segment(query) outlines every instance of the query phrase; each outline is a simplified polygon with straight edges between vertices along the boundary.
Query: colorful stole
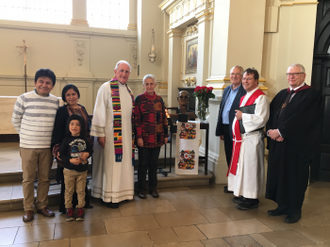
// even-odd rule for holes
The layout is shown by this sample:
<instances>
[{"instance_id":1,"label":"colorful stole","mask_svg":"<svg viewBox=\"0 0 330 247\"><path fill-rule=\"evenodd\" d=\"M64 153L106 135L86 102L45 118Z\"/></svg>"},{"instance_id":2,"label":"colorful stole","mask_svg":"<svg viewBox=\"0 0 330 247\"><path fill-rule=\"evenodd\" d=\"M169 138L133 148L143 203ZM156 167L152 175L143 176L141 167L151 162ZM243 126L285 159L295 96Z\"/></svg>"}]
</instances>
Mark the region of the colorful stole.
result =
<instances>
[{"instance_id":1,"label":"colorful stole","mask_svg":"<svg viewBox=\"0 0 330 247\"><path fill-rule=\"evenodd\" d=\"M123 151L122 144L122 128L121 107L119 89L118 81L116 77L114 77L110 82L111 93L113 110L113 119L114 139L115 161L117 162L121 162L122 160ZM132 163L134 166L135 156L134 133L134 126L132 126ZM127 84L125 84L126 87L132 99L132 124L134 124L134 97L131 91L127 86Z\"/></svg>"},{"instance_id":2,"label":"colorful stole","mask_svg":"<svg viewBox=\"0 0 330 247\"><path fill-rule=\"evenodd\" d=\"M242 143L242 139L240 129L239 122L240 121L236 120L233 132L233 148L231 162L229 168L227 172L227 178L229 174L229 172L233 174L234 175L236 175L237 170L237 166L239 158L241 145ZM252 105L259 96L265 94L259 89L253 93L247 101L245 105L246 106ZM245 96L245 95L241 97L240 102L240 106L242 102Z\"/></svg>"}]
</instances>

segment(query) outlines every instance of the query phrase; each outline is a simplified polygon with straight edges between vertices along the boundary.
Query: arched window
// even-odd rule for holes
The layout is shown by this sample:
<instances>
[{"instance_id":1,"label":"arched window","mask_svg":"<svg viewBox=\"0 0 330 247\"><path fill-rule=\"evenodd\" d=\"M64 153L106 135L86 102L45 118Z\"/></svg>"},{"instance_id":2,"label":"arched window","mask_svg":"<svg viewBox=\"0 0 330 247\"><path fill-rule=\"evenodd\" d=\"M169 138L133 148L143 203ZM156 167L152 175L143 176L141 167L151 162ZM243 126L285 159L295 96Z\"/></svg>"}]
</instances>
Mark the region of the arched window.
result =
<instances>
[{"instance_id":1,"label":"arched window","mask_svg":"<svg viewBox=\"0 0 330 247\"><path fill-rule=\"evenodd\" d=\"M0 0L0 19L5 20L22 21L57 24L65 24L69 25L71 23L72 15L72 0ZM117 29L121 29L126 30L129 22L129 0L85 0L87 5L87 20L90 27Z\"/></svg>"},{"instance_id":2,"label":"arched window","mask_svg":"<svg viewBox=\"0 0 330 247\"><path fill-rule=\"evenodd\" d=\"M87 0L87 18L88 22L91 27L105 28L116 29L122 29L126 30L128 25L129 19L129 4L128 0Z\"/></svg>"},{"instance_id":3,"label":"arched window","mask_svg":"<svg viewBox=\"0 0 330 247\"><path fill-rule=\"evenodd\" d=\"M12 0L0 0L0 19L9 20L21 21L36 22L44 23L61 24L70 24L72 17L72 1L70 0Z\"/></svg>"}]
</instances>

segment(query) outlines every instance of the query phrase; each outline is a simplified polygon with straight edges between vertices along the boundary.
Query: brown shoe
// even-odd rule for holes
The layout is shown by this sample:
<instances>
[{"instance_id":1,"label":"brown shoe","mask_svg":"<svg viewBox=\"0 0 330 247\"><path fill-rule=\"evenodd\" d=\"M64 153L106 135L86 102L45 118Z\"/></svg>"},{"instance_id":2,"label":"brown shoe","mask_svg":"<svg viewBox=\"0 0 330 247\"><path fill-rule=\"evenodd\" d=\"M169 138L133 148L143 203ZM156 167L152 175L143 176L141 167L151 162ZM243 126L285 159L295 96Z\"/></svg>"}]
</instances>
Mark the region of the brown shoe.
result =
<instances>
[{"instance_id":1,"label":"brown shoe","mask_svg":"<svg viewBox=\"0 0 330 247\"><path fill-rule=\"evenodd\" d=\"M46 217L51 217L55 216L55 213L46 207L42 209L38 209L37 212L37 213L41 214Z\"/></svg>"},{"instance_id":2,"label":"brown shoe","mask_svg":"<svg viewBox=\"0 0 330 247\"><path fill-rule=\"evenodd\" d=\"M33 220L34 218L34 211L32 210L26 210L23 216L23 222L29 222Z\"/></svg>"}]
</instances>

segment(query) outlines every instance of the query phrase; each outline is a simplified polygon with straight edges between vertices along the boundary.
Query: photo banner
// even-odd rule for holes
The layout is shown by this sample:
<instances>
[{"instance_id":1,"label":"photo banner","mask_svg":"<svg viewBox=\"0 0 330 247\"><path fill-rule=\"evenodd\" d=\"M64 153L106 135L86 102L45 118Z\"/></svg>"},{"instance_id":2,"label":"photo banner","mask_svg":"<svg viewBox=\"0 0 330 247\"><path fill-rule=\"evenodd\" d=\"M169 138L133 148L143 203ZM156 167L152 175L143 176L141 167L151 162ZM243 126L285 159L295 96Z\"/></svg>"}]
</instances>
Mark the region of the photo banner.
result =
<instances>
[{"instance_id":1,"label":"photo banner","mask_svg":"<svg viewBox=\"0 0 330 247\"><path fill-rule=\"evenodd\" d=\"M190 121L188 122L177 122L176 146L175 159L175 174L182 175L198 175L199 153L200 128L200 122L194 121Z\"/></svg>"}]
</instances>

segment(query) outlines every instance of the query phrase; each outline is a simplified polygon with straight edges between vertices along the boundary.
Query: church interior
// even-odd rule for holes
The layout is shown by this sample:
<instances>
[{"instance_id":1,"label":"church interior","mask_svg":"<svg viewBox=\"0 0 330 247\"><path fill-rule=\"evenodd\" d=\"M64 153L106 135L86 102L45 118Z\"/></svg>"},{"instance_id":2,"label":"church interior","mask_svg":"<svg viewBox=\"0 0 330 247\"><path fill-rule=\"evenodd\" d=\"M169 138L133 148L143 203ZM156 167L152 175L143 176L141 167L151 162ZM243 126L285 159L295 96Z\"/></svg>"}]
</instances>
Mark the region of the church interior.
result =
<instances>
[{"instance_id":1,"label":"church interior","mask_svg":"<svg viewBox=\"0 0 330 247\"><path fill-rule=\"evenodd\" d=\"M258 208L245 211L236 210L233 195L223 192L223 187L227 182L226 174L227 170L223 141L215 136L219 107L224 89L230 84L230 69L236 65L257 69L260 75L259 87L271 100L280 90L288 87L285 73L289 65L298 62L306 67L306 83L322 91L325 101L325 113L329 112L327 97L330 80L330 30L327 26L330 22L330 0L128 0L122 1L126 16L126 29L92 27L89 22L88 9L89 1L97 5L97 0L72 0L71 18L69 24L60 24L4 19L5 6L0 4L0 32L2 39L0 47L0 215L0 246L48 247L101 246L172 246L192 247L267 246L271 247L316 246L321 247L330 246L330 154L330 132L324 130L321 164L307 188L301 219L298 223L284 224L284 216L274 217L267 216L267 210L277 207L275 203L262 197ZM34 221L27 223L22 222L22 191L20 158L16 132L11 123L11 116L17 96L34 89L34 73L40 68L49 68L55 72L57 79L56 84L51 93L60 98L62 88L69 83L76 85L80 92L79 103L85 106L88 113L93 114L94 105L99 87L114 76L114 67L119 60L127 60L132 68L128 83L135 96L143 92L142 79L146 74L154 74L157 79L156 93L163 98L168 108L178 108L177 96L181 89L193 91L196 86L213 87L214 99L209 100L208 132L201 131L200 156L207 156L207 173L202 164L197 176L186 175L176 176L172 170L168 175L158 174L160 185L158 199L147 196L146 201L134 196L134 201L125 201L116 209L105 208L96 198L91 201L94 208L86 210L85 222L65 222L65 215L58 212L56 202L59 186L55 184L49 188L50 208L57 214L51 220L37 214ZM316 55L316 46L323 46ZM267 149L264 163L267 170ZM325 118L325 126L330 121Z\"/></svg>"}]
</instances>

